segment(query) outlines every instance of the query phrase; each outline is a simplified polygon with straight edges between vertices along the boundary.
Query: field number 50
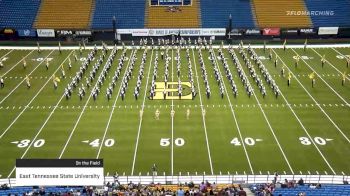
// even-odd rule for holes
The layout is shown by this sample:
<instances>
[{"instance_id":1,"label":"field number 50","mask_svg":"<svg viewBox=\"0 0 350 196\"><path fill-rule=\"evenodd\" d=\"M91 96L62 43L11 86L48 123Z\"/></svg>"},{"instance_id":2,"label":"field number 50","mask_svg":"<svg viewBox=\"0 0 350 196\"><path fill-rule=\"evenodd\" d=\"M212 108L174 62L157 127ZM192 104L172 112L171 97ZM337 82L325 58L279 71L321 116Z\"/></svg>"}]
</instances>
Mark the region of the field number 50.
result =
<instances>
[{"instance_id":1,"label":"field number 50","mask_svg":"<svg viewBox=\"0 0 350 196\"><path fill-rule=\"evenodd\" d=\"M170 138L161 138L160 141L160 146L165 147L169 146L171 143ZM185 144L185 140L182 138L176 138L174 141L174 143L175 145L180 147L184 145Z\"/></svg>"}]
</instances>

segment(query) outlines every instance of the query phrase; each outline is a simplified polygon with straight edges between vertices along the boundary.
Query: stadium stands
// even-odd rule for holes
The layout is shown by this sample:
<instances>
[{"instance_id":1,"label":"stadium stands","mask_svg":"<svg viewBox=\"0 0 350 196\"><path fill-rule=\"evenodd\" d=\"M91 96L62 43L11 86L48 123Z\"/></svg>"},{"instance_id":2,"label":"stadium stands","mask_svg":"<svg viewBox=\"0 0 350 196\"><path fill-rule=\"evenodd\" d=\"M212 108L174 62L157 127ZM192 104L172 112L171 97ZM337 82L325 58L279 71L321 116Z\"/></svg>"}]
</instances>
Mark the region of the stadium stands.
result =
<instances>
[{"instance_id":1,"label":"stadium stands","mask_svg":"<svg viewBox=\"0 0 350 196\"><path fill-rule=\"evenodd\" d=\"M315 27L324 26L350 26L350 1L346 0L339 0L332 2L325 0L316 0L318 1L310 0L305 0L307 6L309 11L310 11L312 21ZM318 13L319 14L311 14L311 11L319 11L323 12L322 14Z\"/></svg>"},{"instance_id":2,"label":"stadium stands","mask_svg":"<svg viewBox=\"0 0 350 196\"><path fill-rule=\"evenodd\" d=\"M295 188L277 188L274 193L276 195L280 195L280 194L284 196L294 195L298 195L300 193L304 193L308 196L321 196L340 195L350 195L350 186L348 185L322 185L321 188L310 188L310 186L305 185L307 186L299 186Z\"/></svg>"},{"instance_id":3,"label":"stadium stands","mask_svg":"<svg viewBox=\"0 0 350 196\"><path fill-rule=\"evenodd\" d=\"M202 27L207 28L222 28L228 26L228 19L230 14L232 15L232 19L233 27L237 28L241 28L246 27L251 28L255 26L254 18L252 13L251 0L222 0L218 1L214 0L200 0L201 8Z\"/></svg>"},{"instance_id":4,"label":"stadium stands","mask_svg":"<svg viewBox=\"0 0 350 196\"><path fill-rule=\"evenodd\" d=\"M75 1L67 0L43 0L34 25L35 28L43 28L66 29L85 29L89 27L90 18L91 10L93 6L93 0L73 0Z\"/></svg>"},{"instance_id":5,"label":"stadium stands","mask_svg":"<svg viewBox=\"0 0 350 196\"><path fill-rule=\"evenodd\" d=\"M145 25L148 28L196 28L201 26L200 12L199 9L200 8L198 0L192 0L192 6L182 6L177 9L169 9L169 7L157 6L148 6L146 13L147 18Z\"/></svg>"},{"instance_id":6,"label":"stadium stands","mask_svg":"<svg viewBox=\"0 0 350 196\"><path fill-rule=\"evenodd\" d=\"M348 185L341 185L323 184L325 185L317 184L302 184L290 183L293 181L289 181L289 183L287 184L278 184L281 185L275 184L256 184L250 185L250 189L256 196L265 195L271 193L273 193L273 195L294 196L298 195L317 196L327 196L350 195L350 186Z\"/></svg>"},{"instance_id":7,"label":"stadium stands","mask_svg":"<svg viewBox=\"0 0 350 196\"><path fill-rule=\"evenodd\" d=\"M127 0L129 1L121 0L96 0L94 13L92 23L92 29L112 29L112 19L115 15L117 22L117 28L144 28L145 6L146 1L134 0Z\"/></svg>"},{"instance_id":8,"label":"stadium stands","mask_svg":"<svg viewBox=\"0 0 350 196\"><path fill-rule=\"evenodd\" d=\"M253 0L255 12L257 20L259 27L308 27L312 26L311 20L309 16L305 15L290 14L289 10L290 11L307 11L307 8L305 4L304 0L291 0L287 1L265 0Z\"/></svg>"},{"instance_id":9,"label":"stadium stands","mask_svg":"<svg viewBox=\"0 0 350 196\"><path fill-rule=\"evenodd\" d=\"M0 28L5 28L30 29L31 28L34 21L40 4L40 0L30 0L26 1L20 0L22 1L16 0L18 1L10 0L1 0L0 3Z\"/></svg>"}]
</instances>

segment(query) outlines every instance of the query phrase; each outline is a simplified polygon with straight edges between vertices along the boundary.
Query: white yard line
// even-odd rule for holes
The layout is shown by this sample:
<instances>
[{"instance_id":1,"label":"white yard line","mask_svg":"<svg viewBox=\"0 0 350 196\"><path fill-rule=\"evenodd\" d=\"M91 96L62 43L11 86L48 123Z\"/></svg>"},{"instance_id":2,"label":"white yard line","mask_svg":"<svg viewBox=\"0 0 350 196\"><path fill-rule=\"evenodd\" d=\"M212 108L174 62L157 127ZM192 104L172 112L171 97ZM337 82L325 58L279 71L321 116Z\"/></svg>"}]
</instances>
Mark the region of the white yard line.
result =
<instances>
[{"instance_id":1,"label":"white yard line","mask_svg":"<svg viewBox=\"0 0 350 196\"><path fill-rule=\"evenodd\" d=\"M329 120L334 126L343 136L348 142L349 144L350 142L349 138L343 133L343 132L335 123L324 110L320 105L315 99L304 86L295 75L284 62L274 49L273 51L275 54L281 61L291 74L293 74L293 75L296 80L304 90L314 102L316 106L320 107L319 108L323 113Z\"/></svg>"},{"instance_id":2,"label":"white yard line","mask_svg":"<svg viewBox=\"0 0 350 196\"><path fill-rule=\"evenodd\" d=\"M257 102L258 106L259 107L270 130L281 152L292 174L294 174L294 171L291 166L289 161L282 148L280 143L279 142L278 138L276 137L275 132L270 123L265 113L265 112L262 107L261 104L256 95L254 91L253 93L252 93L254 97ZM239 62L239 65L242 70L242 74L243 74L245 78L248 78L243 68ZM248 81L247 79L248 84L251 86L249 79Z\"/></svg>"},{"instance_id":3,"label":"white yard line","mask_svg":"<svg viewBox=\"0 0 350 196\"><path fill-rule=\"evenodd\" d=\"M344 74L340 71L338 71L340 70L336 68L330 61L326 60L326 61L330 66L331 64L331 68L332 67L340 74ZM322 57L316 50L312 48L312 49L318 56L322 58ZM346 76L346 79L349 80L349 77Z\"/></svg>"},{"instance_id":4,"label":"white yard line","mask_svg":"<svg viewBox=\"0 0 350 196\"><path fill-rule=\"evenodd\" d=\"M174 144L173 146L174 140L174 115L171 115L171 175L173 175L174 169ZM173 67L174 59L173 50L174 50L172 47L172 62L171 71L172 77L171 81L173 82ZM171 108L172 106L172 112L174 109L174 104L173 104L174 102L172 98L172 103Z\"/></svg>"},{"instance_id":5,"label":"white yard line","mask_svg":"<svg viewBox=\"0 0 350 196\"><path fill-rule=\"evenodd\" d=\"M33 144L36 140L38 136L39 136L43 129L46 125L55 111L58 107L58 106L64 97L64 96L63 94L57 103L53 108L53 109L47 118L44 123L40 128L35 136L31 141L29 145L26 149L24 153L22 155L20 159L23 159L27 153L30 149ZM16 165L12 170L8 176L8 178L10 178L16 167Z\"/></svg>"},{"instance_id":6,"label":"white yard line","mask_svg":"<svg viewBox=\"0 0 350 196\"><path fill-rule=\"evenodd\" d=\"M0 139L4 138L3 137L8 131L12 126L25 111L29 106L41 92L45 87L52 79L52 77L49 77L49 78L46 82L35 95L30 101L17 116L12 122L3 132L0 136ZM63 63L69 58L73 51L72 50L69 54L61 64ZM55 75L55 73L61 68L59 65L58 67L55 71L51 76Z\"/></svg>"},{"instance_id":7,"label":"white yard line","mask_svg":"<svg viewBox=\"0 0 350 196\"><path fill-rule=\"evenodd\" d=\"M88 98L88 99L85 104L82 111L81 112L72 130L63 148L59 156L59 159L61 159L71 139L79 123L82 116L83 115L87 105L92 96L92 92L91 92ZM102 76L104 68L106 67L107 63L105 63L105 65L102 70L98 78L97 79L95 84L93 88L91 89L95 89L98 84L97 80ZM129 63L130 61L130 60L133 54L133 50L129 58Z\"/></svg>"},{"instance_id":8,"label":"white yard line","mask_svg":"<svg viewBox=\"0 0 350 196\"><path fill-rule=\"evenodd\" d=\"M214 172L212 164L212 160L211 156L209 143L208 138L206 125L205 118L203 112L204 111L203 106L204 108L201 95L199 79L198 78L197 66L195 56L193 49L192 50L193 58L195 71L196 73L197 84L199 97L200 101L201 108L202 114L202 119L204 130L205 137L206 139L206 143L208 155L211 172L211 175L214 175Z\"/></svg>"},{"instance_id":9,"label":"white yard line","mask_svg":"<svg viewBox=\"0 0 350 196\"><path fill-rule=\"evenodd\" d=\"M96 158L97 159L99 158L100 154L101 151L105 140L105 138L107 134L107 132L109 128L110 123L112 119L113 114L116 107L116 104L120 94L121 88L122 90L122 85L123 83L121 82L118 92L118 93L115 100L113 105L112 108L108 121L106 126L102 140L100 144L100 145ZM126 75L129 64L128 64L125 71L122 79L124 79L124 78ZM152 56L153 54L153 49L152 51ZM130 59L129 62L130 64Z\"/></svg>"},{"instance_id":10,"label":"white yard line","mask_svg":"<svg viewBox=\"0 0 350 196\"><path fill-rule=\"evenodd\" d=\"M295 117L306 134L310 140L321 156L330 169L333 173L335 176L336 174L334 170L331 166L330 164L318 147L311 136L308 131L303 124L291 106L291 105L288 101L283 94L281 90L280 89L280 93L285 102L287 106L291 111ZM283 60L281 59L280 59L282 63L286 66ZM293 77L295 77L296 79L296 77L292 72Z\"/></svg>"},{"instance_id":11,"label":"white yard line","mask_svg":"<svg viewBox=\"0 0 350 196\"><path fill-rule=\"evenodd\" d=\"M137 153L138 149L138 145L141 131L141 127L143 119L143 116L139 118L141 119L140 120L138 130L134 153L132 166L131 175L133 175L135 167ZM152 48L151 59L149 65L148 73L147 75L146 86L145 86L143 102L141 107L141 111L143 115L145 104L145 102L147 95L147 91L149 80L149 76L151 71L153 56L153 50Z\"/></svg>"},{"instance_id":12,"label":"white yard line","mask_svg":"<svg viewBox=\"0 0 350 196\"><path fill-rule=\"evenodd\" d=\"M1 59L5 57L11 53L14 49L11 49L10 51L5 54L1 57L0 58Z\"/></svg>"},{"instance_id":13,"label":"white yard line","mask_svg":"<svg viewBox=\"0 0 350 196\"><path fill-rule=\"evenodd\" d=\"M334 90L321 76L308 64L305 60L301 58L304 62L318 77L319 78L335 93L349 108L350 106L350 104L340 95L339 94L339 93ZM295 54L300 56L293 48L292 50Z\"/></svg>"},{"instance_id":14,"label":"white yard line","mask_svg":"<svg viewBox=\"0 0 350 196\"><path fill-rule=\"evenodd\" d=\"M11 92L0 101L0 105L1 104L16 90L26 79L25 76L24 78ZM28 75L27 73L28 77L36 70L36 69L40 67L40 66L46 59L46 57L47 59L49 55L50 56L53 51L54 53L54 50L52 50L43 60L43 61L38 64Z\"/></svg>"},{"instance_id":15,"label":"white yard line","mask_svg":"<svg viewBox=\"0 0 350 196\"><path fill-rule=\"evenodd\" d=\"M2 77L3 77L7 74L13 69L27 57L35 50L31 50L29 53L20 60L8 70L3 74L2 73Z\"/></svg>"},{"instance_id":16,"label":"white yard line","mask_svg":"<svg viewBox=\"0 0 350 196\"><path fill-rule=\"evenodd\" d=\"M238 122L236 118L235 112L234 112L232 104L229 98L229 96L228 92L226 88L226 86L223 80L223 77L219 68L219 66L218 69L220 75L221 81L222 79L224 89L226 94L226 98L227 98L229 102L232 115L236 125L239 136L241 141L240 141L243 147L248 163L252 174L254 174L254 170L253 170L251 162L248 154L246 148L245 143L242 136ZM218 65L217 60L216 54L215 56L215 60L217 67Z\"/></svg>"}]
</instances>

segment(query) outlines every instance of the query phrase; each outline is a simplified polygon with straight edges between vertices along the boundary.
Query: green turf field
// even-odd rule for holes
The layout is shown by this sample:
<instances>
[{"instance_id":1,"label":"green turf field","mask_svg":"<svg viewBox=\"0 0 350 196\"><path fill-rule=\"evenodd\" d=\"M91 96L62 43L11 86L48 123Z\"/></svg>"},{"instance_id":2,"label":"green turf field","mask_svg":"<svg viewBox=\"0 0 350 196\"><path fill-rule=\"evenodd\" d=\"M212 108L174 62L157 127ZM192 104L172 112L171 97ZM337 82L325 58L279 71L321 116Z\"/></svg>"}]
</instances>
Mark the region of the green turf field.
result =
<instances>
[{"instance_id":1,"label":"green turf field","mask_svg":"<svg viewBox=\"0 0 350 196\"><path fill-rule=\"evenodd\" d=\"M139 72L143 49L136 51L136 60L124 101L119 94L122 78L130 63L131 56L135 51L128 49L121 73L110 101L106 97L106 90L112 79L123 49L118 49L116 57L98 96L96 102L90 97L92 87L88 89L85 97L80 101L75 88L71 99L67 100L63 97L64 89L72 80L84 60L74 61L72 50L44 50L39 54L36 50L0 49L0 58L5 66L0 71L6 86L0 89L0 173L3 177L14 176L15 159L20 158L104 158L105 172L133 175L145 174L150 171L153 164L157 164L158 171L170 175L203 173L210 174L267 174L277 171L289 174L313 174L350 175L350 70L345 59L350 57L350 48L342 47L333 48L329 47L308 48L305 52L302 45L300 48L287 48L286 52L281 48L272 48L273 60L268 59L270 50L254 49L281 91L277 99L255 65L256 72L262 78L267 94L264 99L252 78L248 77L249 82L254 90L254 95L249 98L247 94L227 49L223 50L238 89L238 97L234 97L221 60L217 57L215 61L224 84L225 97L221 98L208 51L202 51L204 61L212 94L209 100L205 94L205 87L199 62L198 49L190 49L190 59L194 76L194 84L198 95L192 100L152 100L148 99L154 68L154 61L157 51L159 56L157 82L164 82L165 61L160 58L160 51L149 49L147 55L139 98L136 101L133 94ZM181 82L189 82L188 60L184 48L180 51L181 61ZM169 81L179 81L176 70L176 49L170 49ZM111 51L110 49L92 84L94 87ZM238 50L234 49L247 76L249 72ZM52 79L54 73L61 81L55 91ZM88 67L80 84L84 82L96 60ZM312 89L310 75L313 71L316 76L316 83ZM302 57L296 69L293 57L298 55ZM64 64L66 78L61 78L61 64ZM27 88L25 78L28 74L32 88ZM326 62L322 69L320 59L325 54ZM91 50L85 49L80 57L86 57ZM287 78L290 72L291 78L291 86L287 87ZM46 58L50 58L49 70L45 68ZM157 108L160 112L159 120L154 119ZM342 86L342 77L346 70L345 86ZM23 69L23 58L27 59L27 68ZM68 57L72 62L72 69L68 69ZM285 69L285 77L281 76L281 68ZM278 59L278 65L274 65L275 55ZM190 109L189 120L185 114ZM102 53L99 49L95 59ZM170 110L176 111L173 118ZM218 49L214 50L218 57ZM139 111L143 111L142 118Z\"/></svg>"}]
</instances>

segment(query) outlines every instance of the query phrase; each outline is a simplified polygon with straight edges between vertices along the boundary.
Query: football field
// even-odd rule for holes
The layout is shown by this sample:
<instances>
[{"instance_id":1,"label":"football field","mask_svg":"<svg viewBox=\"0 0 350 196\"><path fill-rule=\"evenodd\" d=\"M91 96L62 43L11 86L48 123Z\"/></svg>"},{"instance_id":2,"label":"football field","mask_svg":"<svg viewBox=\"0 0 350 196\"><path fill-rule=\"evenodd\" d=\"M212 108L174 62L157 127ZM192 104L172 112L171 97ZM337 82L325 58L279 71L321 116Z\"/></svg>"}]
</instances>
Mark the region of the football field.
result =
<instances>
[{"instance_id":1,"label":"football field","mask_svg":"<svg viewBox=\"0 0 350 196\"><path fill-rule=\"evenodd\" d=\"M111 67L107 69L107 60L112 52L111 46L93 78L89 78L95 65L103 51L100 47L82 75L82 79L73 87L71 96L67 100L64 89L73 81L93 47L89 47L81 51L67 47L60 52L57 47L42 47L40 54L35 47L1 48L0 53L0 60L4 66L0 70L0 76L4 81L4 86L0 90L0 174L4 177L15 177L15 160L25 158L104 158L105 173L114 174L137 175L151 173L152 164L156 164L158 173L169 175L206 174L267 174L275 172L290 174L307 174L350 175L350 69L348 63L350 56L350 47L341 47L324 45L309 47L305 50L303 45L287 46L286 51L280 46L269 46L265 51L262 45L251 47L261 62L260 68L248 53L246 44L243 53L249 56L255 77L252 77L252 69L247 66L237 46L230 51L226 45L219 55L219 45L214 49L213 54L203 48L200 56L198 47L178 50L176 48L146 49L118 48ZM279 91L277 97L272 87L272 82L266 80L266 74L270 75ZM151 98L150 91L154 77L157 97ZM107 89L115 80L115 85L109 100L106 95ZM134 91L139 78L140 82L139 96L135 100ZM119 79L113 78L120 62L122 62ZM178 80L182 83L183 97L178 96ZM83 84L86 92L81 100L78 93ZM95 98L91 93L94 88L99 86L100 92ZM250 97L242 80L253 89ZM232 59L231 54L236 54L238 61L237 66ZM232 83L237 86L237 96L233 94ZM128 83L123 97L123 80ZM207 86L210 86L210 97L206 95ZM266 95L261 94L261 87L266 88ZM168 72L167 84L165 84L165 72ZM195 97L191 93L191 86L195 89ZM257 77L261 80L260 88L256 81ZM88 79L90 83L90 88L85 84ZM54 88L54 80L57 84L57 89ZM232 82L228 79L231 72ZM105 75L105 80L98 82ZM124 52L125 58L120 60ZM158 66L154 65L158 58ZM79 58L75 61L74 54ZM323 67L321 61L322 57L324 61ZM159 120L156 115L159 111Z\"/></svg>"}]
</instances>

